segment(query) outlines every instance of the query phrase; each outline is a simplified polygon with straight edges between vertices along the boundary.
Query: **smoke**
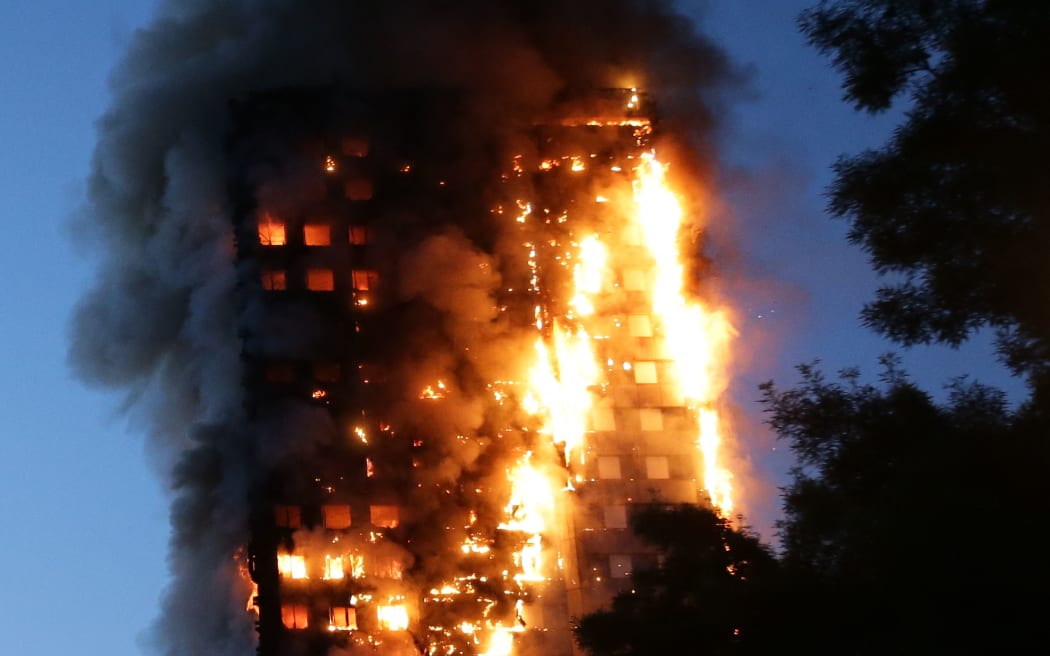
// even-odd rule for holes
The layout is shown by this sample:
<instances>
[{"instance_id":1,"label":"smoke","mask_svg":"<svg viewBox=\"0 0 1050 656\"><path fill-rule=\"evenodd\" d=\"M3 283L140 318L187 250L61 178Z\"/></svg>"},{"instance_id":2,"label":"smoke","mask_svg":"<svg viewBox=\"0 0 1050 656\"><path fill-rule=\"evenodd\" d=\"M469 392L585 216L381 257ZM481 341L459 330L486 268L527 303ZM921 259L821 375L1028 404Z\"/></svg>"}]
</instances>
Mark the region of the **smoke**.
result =
<instances>
[{"instance_id":1,"label":"smoke","mask_svg":"<svg viewBox=\"0 0 1050 656\"><path fill-rule=\"evenodd\" d=\"M439 127L418 116L424 134L443 134L432 159L445 161L451 198L441 210L404 206L385 215L385 232L376 236L372 263L396 299L376 311L374 331L360 342L369 356L376 412L405 433L434 436L424 450L402 525L418 527L412 539L437 554L447 510L428 529L426 515L443 507L437 492L452 497L445 506L476 509L481 521L497 521L498 509L478 491L495 487L491 472L513 453L531 445L527 432L503 430L514 422L480 401L488 381L505 380L525 355L524 330L499 311L507 287L527 278L524 263L483 203L494 199L491 174L522 141L520 130L575 89L644 86L659 97L662 120L690 159L681 166L700 172L711 157L708 138L720 108L720 92L733 85L733 77L720 52L668 3L635 0L485 1L398 0L380 3L334 0L173 0L162 2L151 25L139 31L111 77L112 105L98 123L98 141L80 230L95 235L99 260L97 279L76 310L69 359L84 381L126 391L128 409L146 425L150 451L160 463L172 493L171 583L150 639L158 654L251 654L255 632L243 607L249 592L234 555L248 542L252 496L282 462L308 460L325 445L344 438L350 427L334 425L327 411L301 402L251 410L242 355L299 358L323 339L322 318L307 304L268 314L257 297L237 290L259 272L236 258L235 219L243 210L230 195L231 167L254 188L256 206L279 214L322 202L324 190L304 163L249 162L231 153L232 102L280 88L341 87L356 89L470 89L472 101ZM305 121L265 135L270 141L251 147L278 153L313 128ZM439 405L416 398L416 391L440 379L448 385L447 399ZM432 559L410 572L422 586L443 565Z\"/></svg>"}]
</instances>

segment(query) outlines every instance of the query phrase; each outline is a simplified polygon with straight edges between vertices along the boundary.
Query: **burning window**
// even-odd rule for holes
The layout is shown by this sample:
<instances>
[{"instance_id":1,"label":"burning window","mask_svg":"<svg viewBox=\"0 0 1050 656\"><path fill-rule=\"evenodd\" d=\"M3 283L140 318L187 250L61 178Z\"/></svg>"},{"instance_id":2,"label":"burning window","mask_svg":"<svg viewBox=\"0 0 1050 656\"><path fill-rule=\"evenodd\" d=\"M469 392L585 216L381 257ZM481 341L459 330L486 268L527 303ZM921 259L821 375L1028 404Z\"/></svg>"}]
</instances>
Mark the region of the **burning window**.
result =
<instances>
[{"instance_id":1,"label":"burning window","mask_svg":"<svg viewBox=\"0 0 1050 656\"><path fill-rule=\"evenodd\" d=\"M330 383L338 382L342 376L342 366L338 363L334 363L326 362L324 363L315 363L313 366L313 376L316 381Z\"/></svg>"},{"instance_id":2,"label":"burning window","mask_svg":"<svg viewBox=\"0 0 1050 656\"><path fill-rule=\"evenodd\" d=\"M630 555L616 554L611 554L609 558L610 577L614 579L621 579L630 577L632 570L632 560Z\"/></svg>"},{"instance_id":3,"label":"burning window","mask_svg":"<svg viewBox=\"0 0 1050 656\"><path fill-rule=\"evenodd\" d=\"M283 553L278 555L277 560L279 573L282 577L298 580L303 580L308 578L305 556Z\"/></svg>"},{"instance_id":4,"label":"burning window","mask_svg":"<svg viewBox=\"0 0 1050 656\"><path fill-rule=\"evenodd\" d=\"M349 229L349 240L352 245L366 245L369 241L368 229L364 226L351 226Z\"/></svg>"},{"instance_id":5,"label":"burning window","mask_svg":"<svg viewBox=\"0 0 1050 656\"><path fill-rule=\"evenodd\" d=\"M652 479L666 479L670 478L669 469L669 459L665 456L650 456L645 458L646 464L646 468L647 478Z\"/></svg>"},{"instance_id":6,"label":"burning window","mask_svg":"<svg viewBox=\"0 0 1050 656\"><path fill-rule=\"evenodd\" d=\"M623 286L626 291L645 291L646 287L645 275L642 270L628 269L622 272L622 278Z\"/></svg>"},{"instance_id":7,"label":"burning window","mask_svg":"<svg viewBox=\"0 0 1050 656\"><path fill-rule=\"evenodd\" d=\"M285 627L289 629L307 629L309 624L308 615L308 607L304 604L283 604L281 607L282 621Z\"/></svg>"},{"instance_id":8,"label":"burning window","mask_svg":"<svg viewBox=\"0 0 1050 656\"><path fill-rule=\"evenodd\" d=\"M334 275L332 269L322 268L313 268L307 270L307 286L310 291L334 291Z\"/></svg>"},{"instance_id":9,"label":"burning window","mask_svg":"<svg viewBox=\"0 0 1050 656\"><path fill-rule=\"evenodd\" d=\"M329 631L350 631L358 629L356 619L356 609L352 607L340 606L332 606L329 612Z\"/></svg>"},{"instance_id":10,"label":"burning window","mask_svg":"<svg viewBox=\"0 0 1050 656\"><path fill-rule=\"evenodd\" d=\"M597 407L593 412L593 429L599 431L612 431L616 430L615 414L613 407Z\"/></svg>"},{"instance_id":11,"label":"burning window","mask_svg":"<svg viewBox=\"0 0 1050 656\"><path fill-rule=\"evenodd\" d=\"M349 180L345 184L345 195L347 199L354 201L363 201L370 200L373 195L373 182L369 179L360 178Z\"/></svg>"},{"instance_id":12,"label":"burning window","mask_svg":"<svg viewBox=\"0 0 1050 656\"><path fill-rule=\"evenodd\" d=\"M285 270L270 270L262 272L261 280L264 291L283 291L287 289L287 279Z\"/></svg>"},{"instance_id":13,"label":"burning window","mask_svg":"<svg viewBox=\"0 0 1050 656\"><path fill-rule=\"evenodd\" d=\"M604 527L610 529L627 529L627 514L625 505L620 504L618 505L608 505L603 508Z\"/></svg>"},{"instance_id":14,"label":"burning window","mask_svg":"<svg viewBox=\"0 0 1050 656\"><path fill-rule=\"evenodd\" d=\"M642 362L636 362L633 367L635 383L640 384L656 384L658 379L656 363L651 361L644 361Z\"/></svg>"},{"instance_id":15,"label":"burning window","mask_svg":"<svg viewBox=\"0 0 1050 656\"><path fill-rule=\"evenodd\" d=\"M398 507L393 505L372 505L370 508L370 521L375 526L387 528L396 528L399 524L399 514Z\"/></svg>"},{"instance_id":16,"label":"burning window","mask_svg":"<svg viewBox=\"0 0 1050 656\"><path fill-rule=\"evenodd\" d=\"M381 627L386 630L395 631L407 630L409 624L407 611L404 605L381 605L376 607L378 621Z\"/></svg>"},{"instance_id":17,"label":"burning window","mask_svg":"<svg viewBox=\"0 0 1050 656\"><path fill-rule=\"evenodd\" d=\"M272 219L267 215L265 219L258 224L258 233L259 243L264 246L282 246L286 244L286 238L285 225Z\"/></svg>"},{"instance_id":18,"label":"burning window","mask_svg":"<svg viewBox=\"0 0 1050 656\"><path fill-rule=\"evenodd\" d=\"M342 140L341 147L343 154L350 157L364 157L368 155L370 145L368 139L361 137L347 137Z\"/></svg>"},{"instance_id":19,"label":"burning window","mask_svg":"<svg viewBox=\"0 0 1050 656\"><path fill-rule=\"evenodd\" d=\"M325 559L325 565L323 577L324 580L340 580L345 578L344 561L343 557L333 557L326 554Z\"/></svg>"},{"instance_id":20,"label":"burning window","mask_svg":"<svg viewBox=\"0 0 1050 656\"><path fill-rule=\"evenodd\" d=\"M353 289L357 291L367 291L373 288L378 279L378 275L374 271L364 270L352 270L352 279Z\"/></svg>"},{"instance_id":21,"label":"burning window","mask_svg":"<svg viewBox=\"0 0 1050 656\"><path fill-rule=\"evenodd\" d=\"M301 527L301 508L297 505L275 505L275 525L279 527L297 529Z\"/></svg>"},{"instance_id":22,"label":"burning window","mask_svg":"<svg viewBox=\"0 0 1050 656\"><path fill-rule=\"evenodd\" d=\"M640 425L642 431L659 431L663 430L663 414L660 408L644 408L639 410Z\"/></svg>"},{"instance_id":23,"label":"burning window","mask_svg":"<svg viewBox=\"0 0 1050 656\"><path fill-rule=\"evenodd\" d=\"M329 225L323 224L306 224L304 227L304 242L306 246L328 246L331 242L331 229Z\"/></svg>"},{"instance_id":24,"label":"burning window","mask_svg":"<svg viewBox=\"0 0 1050 656\"><path fill-rule=\"evenodd\" d=\"M324 527L328 529L345 529L351 527L351 513L349 505L322 505L323 523Z\"/></svg>"},{"instance_id":25,"label":"burning window","mask_svg":"<svg viewBox=\"0 0 1050 656\"><path fill-rule=\"evenodd\" d=\"M597 460L599 478L604 479L621 479L620 457L616 456L599 456Z\"/></svg>"},{"instance_id":26,"label":"burning window","mask_svg":"<svg viewBox=\"0 0 1050 656\"><path fill-rule=\"evenodd\" d=\"M652 337L652 331L650 317L647 315L630 315L628 318L628 332L631 337Z\"/></svg>"}]
</instances>

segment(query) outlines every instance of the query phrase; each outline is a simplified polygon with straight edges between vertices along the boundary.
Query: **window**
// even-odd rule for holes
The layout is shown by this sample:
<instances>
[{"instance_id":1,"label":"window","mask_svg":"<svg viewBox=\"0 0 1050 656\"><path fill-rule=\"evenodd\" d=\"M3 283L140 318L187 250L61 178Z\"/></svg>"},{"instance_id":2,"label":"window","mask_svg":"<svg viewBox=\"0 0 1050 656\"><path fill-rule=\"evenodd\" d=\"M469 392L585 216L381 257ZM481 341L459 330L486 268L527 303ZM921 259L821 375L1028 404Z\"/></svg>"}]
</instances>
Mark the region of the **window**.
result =
<instances>
[{"instance_id":1,"label":"window","mask_svg":"<svg viewBox=\"0 0 1050 656\"><path fill-rule=\"evenodd\" d=\"M345 529L351 527L351 513L349 505L323 505L322 510L324 527L328 529Z\"/></svg>"},{"instance_id":2,"label":"window","mask_svg":"<svg viewBox=\"0 0 1050 656\"><path fill-rule=\"evenodd\" d=\"M282 621L285 627L289 629L304 629L308 628L308 607L304 604L283 604L281 607Z\"/></svg>"},{"instance_id":3,"label":"window","mask_svg":"<svg viewBox=\"0 0 1050 656\"><path fill-rule=\"evenodd\" d=\"M278 572L283 577L298 580L304 580L308 578L305 556L286 553L282 553L277 555Z\"/></svg>"},{"instance_id":4,"label":"window","mask_svg":"<svg viewBox=\"0 0 1050 656\"><path fill-rule=\"evenodd\" d=\"M299 505L275 505L275 525L280 527L297 529L301 527L301 511Z\"/></svg>"},{"instance_id":5,"label":"window","mask_svg":"<svg viewBox=\"0 0 1050 656\"><path fill-rule=\"evenodd\" d=\"M320 268L316 268L307 270L307 286L310 291L334 291L334 277L332 269Z\"/></svg>"},{"instance_id":6,"label":"window","mask_svg":"<svg viewBox=\"0 0 1050 656\"><path fill-rule=\"evenodd\" d=\"M306 224L304 227L304 242L306 246L328 246L331 242L331 230L329 225L323 224Z\"/></svg>"},{"instance_id":7,"label":"window","mask_svg":"<svg viewBox=\"0 0 1050 656\"><path fill-rule=\"evenodd\" d=\"M357 630L356 613L356 609L352 607L338 606L334 606L330 608L329 617L329 629L333 631L348 631Z\"/></svg>"},{"instance_id":8,"label":"window","mask_svg":"<svg viewBox=\"0 0 1050 656\"><path fill-rule=\"evenodd\" d=\"M283 291L287 289L286 271L282 270L270 270L262 272L262 285L264 290L269 291Z\"/></svg>"},{"instance_id":9,"label":"window","mask_svg":"<svg viewBox=\"0 0 1050 656\"><path fill-rule=\"evenodd\" d=\"M353 289L357 291L368 291L373 288L378 278L376 272L365 270L352 270L352 279Z\"/></svg>"},{"instance_id":10,"label":"window","mask_svg":"<svg viewBox=\"0 0 1050 656\"><path fill-rule=\"evenodd\" d=\"M599 479L620 479L621 475L620 460L618 456L601 456L597 458Z\"/></svg>"},{"instance_id":11,"label":"window","mask_svg":"<svg viewBox=\"0 0 1050 656\"><path fill-rule=\"evenodd\" d=\"M360 178L350 180L345 183L345 194L347 199L354 201L361 201L370 200L373 195L373 182L369 179Z\"/></svg>"},{"instance_id":12,"label":"window","mask_svg":"<svg viewBox=\"0 0 1050 656\"><path fill-rule=\"evenodd\" d=\"M632 269L622 271L623 286L626 291L644 291L646 287L645 282L645 276L643 271Z\"/></svg>"},{"instance_id":13,"label":"window","mask_svg":"<svg viewBox=\"0 0 1050 656\"><path fill-rule=\"evenodd\" d=\"M642 384L654 384L658 382L657 370L656 363L651 361L645 361L641 362L636 362L633 367L635 383Z\"/></svg>"},{"instance_id":14,"label":"window","mask_svg":"<svg viewBox=\"0 0 1050 656\"><path fill-rule=\"evenodd\" d=\"M650 456L646 458L646 466L647 478L652 479L666 479L670 478L669 471L669 462L667 456Z\"/></svg>"},{"instance_id":15,"label":"window","mask_svg":"<svg viewBox=\"0 0 1050 656\"><path fill-rule=\"evenodd\" d=\"M603 508L604 527L610 529L627 529L627 514L625 505L608 505Z\"/></svg>"},{"instance_id":16,"label":"window","mask_svg":"<svg viewBox=\"0 0 1050 656\"><path fill-rule=\"evenodd\" d=\"M260 244L264 246L281 246L286 244L285 224L275 221L267 215L258 225L258 236Z\"/></svg>"},{"instance_id":17,"label":"window","mask_svg":"<svg viewBox=\"0 0 1050 656\"><path fill-rule=\"evenodd\" d=\"M610 577L614 579L621 579L628 578L632 572L632 561L630 555L614 554L609 556Z\"/></svg>"},{"instance_id":18,"label":"window","mask_svg":"<svg viewBox=\"0 0 1050 656\"><path fill-rule=\"evenodd\" d=\"M323 580L340 580L345 578L344 561L343 557L339 556L335 557L325 554Z\"/></svg>"},{"instance_id":19,"label":"window","mask_svg":"<svg viewBox=\"0 0 1050 656\"><path fill-rule=\"evenodd\" d=\"M342 151L344 155L352 157L364 157L368 155L369 149L369 141L363 137L347 137L342 140Z\"/></svg>"},{"instance_id":20,"label":"window","mask_svg":"<svg viewBox=\"0 0 1050 656\"><path fill-rule=\"evenodd\" d=\"M616 430L615 414L613 408L609 407L598 407L593 412L593 429L599 431L612 431Z\"/></svg>"},{"instance_id":21,"label":"window","mask_svg":"<svg viewBox=\"0 0 1050 656\"><path fill-rule=\"evenodd\" d=\"M352 245L366 245L369 241L368 229L364 226L351 226L349 230L349 240Z\"/></svg>"},{"instance_id":22,"label":"window","mask_svg":"<svg viewBox=\"0 0 1050 656\"><path fill-rule=\"evenodd\" d=\"M652 331L650 317L646 315L630 315L628 318L628 332L631 337L652 337Z\"/></svg>"},{"instance_id":23,"label":"window","mask_svg":"<svg viewBox=\"0 0 1050 656\"><path fill-rule=\"evenodd\" d=\"M663 430L663 414L661 410L656 408L644 408L639 410L640 425L642 431L659 431Z\"/></svg>"},{"instance_id":24,"label":"window","mask_svg":"<svg viewBox=\"0 0 1050 656\"><path fill-rule=\"evenodd\" d=\"M372 505L370 508L370 521L375 526L387 528L396 528L399 524L399 514L398 507L393 505Z\"/></svg>"},{"instance_id":25,"label":"window","mask_svg":"<svg viewBox=\"0 0 1050 656\"><path fill-rule=\"evenodd\" d=\"M407 610L404 605L380 605L376 607L378 622L383 630L398 631L406 630L409 624Z\"/></svg>"}]
</instances>

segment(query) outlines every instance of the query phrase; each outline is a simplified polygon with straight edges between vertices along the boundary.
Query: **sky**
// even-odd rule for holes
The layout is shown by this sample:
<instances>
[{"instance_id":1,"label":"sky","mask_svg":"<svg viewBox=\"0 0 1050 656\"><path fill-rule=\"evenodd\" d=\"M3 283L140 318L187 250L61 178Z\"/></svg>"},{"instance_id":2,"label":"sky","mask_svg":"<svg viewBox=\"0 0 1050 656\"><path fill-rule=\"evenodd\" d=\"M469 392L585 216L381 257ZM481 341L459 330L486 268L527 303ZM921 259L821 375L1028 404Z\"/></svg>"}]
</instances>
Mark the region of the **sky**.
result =
<instances>
[{"instance_id":1,"label":"sky","mask_svg":"<svg viewBox=\"0 0 1050 656\"><path fill-rule=\"evenodd\" d=\"M166 578L167 506L159 478L146 460L141 436L120 412L120 398L75 382L65 362L70 310L91 281L93 263L68 226L82 196L94 140L94 122L107 106L106 76L135 29L148 21L153 0L6 0L0 4L0 92L0 210L8 239L6 288L0 298L0 515L6 518L0 553L0 653L27 656L65 656L71 651L122 656L142 653L140 636L155 616ZM950 377L968 373L1017 393L1020 388L990 357L986 339L958 352L943 348L901 350L859 327L858 312L878 283L860 252L845 243L845 226L824 216L822 194L831 178L829 167L837 155L879 145L900 115L873 118L857 114L840 101L838 77L796 32L794 18L809 0L682 0L685 12L707 9L700 28L724 46L750 77L747 97L732 105L719 140L723 159L720 185L725 205L713 212L716 260L738 313L738 363L730 394L744 415L740 428L750 461L767 485L754 493L749 519L768 538L789 456L761 427L756 384L769 379L790 386L795 365L820 357L829 371L854 364L874 373L878 355L895 349L920 383L934 391Z\"/></svg>"}]
</instances>

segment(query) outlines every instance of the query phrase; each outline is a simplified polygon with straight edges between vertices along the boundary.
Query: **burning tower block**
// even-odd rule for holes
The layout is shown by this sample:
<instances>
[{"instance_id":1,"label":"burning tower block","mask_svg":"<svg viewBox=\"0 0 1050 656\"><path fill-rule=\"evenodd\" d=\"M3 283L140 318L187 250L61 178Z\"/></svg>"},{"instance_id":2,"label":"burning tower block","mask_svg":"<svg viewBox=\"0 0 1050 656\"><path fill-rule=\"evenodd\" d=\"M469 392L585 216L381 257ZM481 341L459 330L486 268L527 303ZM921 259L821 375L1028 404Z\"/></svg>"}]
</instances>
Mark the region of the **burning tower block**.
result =
<instances>
[{"instance_id":1,"label":"burning tower block","mask_svg":"<svg viewBox=\"0 0 1050 656\"><path fill-rule=\"evenodd\" d=\"M630 88L579 93L544 114L482 102L465 91L364 92L315 88L272 91L234 103L229 150L249 431L274 454L252 487L252 540L243 557L255 588L247 608L257 614L260 655L357 653L487 654L572 653L570 619L593 611L629 585L632 570L655 563L654 554L627 530L631 508L643 503L701 503L703 489L726 512L733 510L729 479L717 460L720 356L732 331L725 317L687 299L680 253L683 214L652 148L653 120L647 97Z\"/></svg>"}]
</instances>

